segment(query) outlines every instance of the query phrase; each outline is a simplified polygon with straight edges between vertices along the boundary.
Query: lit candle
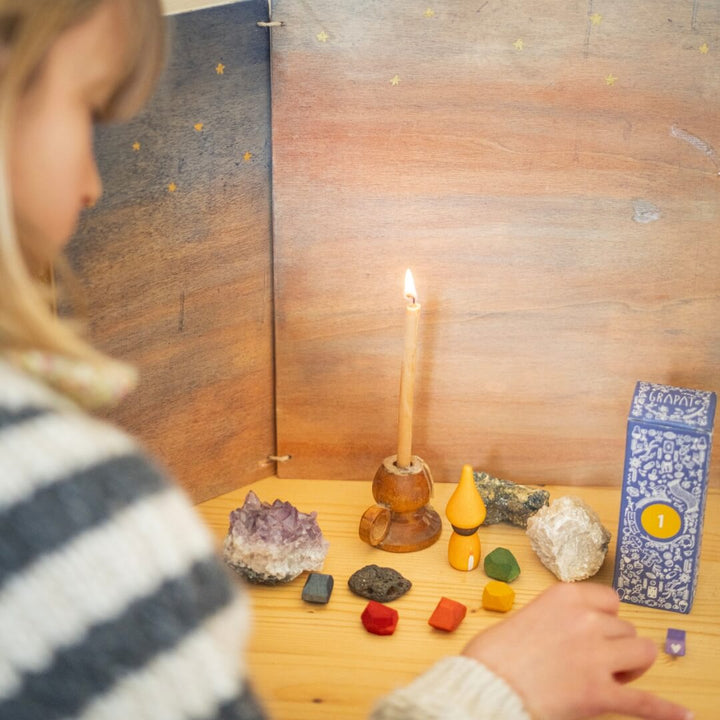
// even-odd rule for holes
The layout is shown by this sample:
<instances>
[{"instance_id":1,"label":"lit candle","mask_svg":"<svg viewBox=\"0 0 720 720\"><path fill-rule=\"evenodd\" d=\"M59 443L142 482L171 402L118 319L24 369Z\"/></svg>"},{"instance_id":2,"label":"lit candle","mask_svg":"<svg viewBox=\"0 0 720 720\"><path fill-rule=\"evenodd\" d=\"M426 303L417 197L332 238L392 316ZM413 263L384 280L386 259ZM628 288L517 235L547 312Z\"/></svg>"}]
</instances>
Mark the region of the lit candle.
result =
<instances>
[{"instance_id":1,"label":"lit candle","mask_svg":"<svg viewBox=\"0 0 720 720\"><path fill-rule=\"evenodd\" d=\"M398 467L410 467L412 460L412 429L415 364L419 315L421 306L417 301L416 291L411 271L406 270L404 294L407 301L405 320L404 349L401 370L398 429L398 440L397 463Z\"/></svg>"}]
</instances>

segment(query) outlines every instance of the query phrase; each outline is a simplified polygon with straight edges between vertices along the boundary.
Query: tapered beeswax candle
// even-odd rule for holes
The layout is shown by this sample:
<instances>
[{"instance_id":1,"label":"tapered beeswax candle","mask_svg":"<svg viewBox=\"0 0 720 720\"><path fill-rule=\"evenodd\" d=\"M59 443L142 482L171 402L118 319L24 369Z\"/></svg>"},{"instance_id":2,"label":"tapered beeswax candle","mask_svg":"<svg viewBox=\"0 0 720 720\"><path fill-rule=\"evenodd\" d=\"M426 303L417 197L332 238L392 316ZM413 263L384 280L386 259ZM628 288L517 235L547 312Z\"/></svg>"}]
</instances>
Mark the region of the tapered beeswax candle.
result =
<instances>
[{"instance_id":1,"label":"tapered beeswax candle","mask_svg":"<svg viewBox=\"0 0 720 720\"><path fill-rule=\"evenodd\" d=\"M404 294L407 301L406 308L403 358L401 372L398 426L398 440L397 463L398 467L410 467L412 460L412 430L415 368L419 317L421 307L417 300L415 285L411 271L407 268L405 278L405 285Z\"/></svg>"}]
</instances>

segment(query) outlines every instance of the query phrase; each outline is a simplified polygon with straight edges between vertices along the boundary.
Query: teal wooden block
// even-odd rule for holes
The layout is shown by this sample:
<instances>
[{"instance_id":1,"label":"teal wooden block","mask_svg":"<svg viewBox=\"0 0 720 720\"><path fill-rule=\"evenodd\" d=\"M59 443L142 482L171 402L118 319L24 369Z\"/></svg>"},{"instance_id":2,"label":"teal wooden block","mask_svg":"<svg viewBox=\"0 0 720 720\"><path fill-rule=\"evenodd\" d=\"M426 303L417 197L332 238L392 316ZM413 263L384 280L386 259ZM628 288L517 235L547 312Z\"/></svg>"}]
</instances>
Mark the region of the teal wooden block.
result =
<instances>
[{"instance_id":1,"label":"teal wooden block","mask_svg":"<svg viewBox=\"0 0 720 720\"><path fill-rule=\"evenodd\" d=\"M314 572L311 572L307 578L302 593L302 599L307 602L318 604L328 604L334 585L334 580L332 575Z\"/></svg>"}]
</instances>

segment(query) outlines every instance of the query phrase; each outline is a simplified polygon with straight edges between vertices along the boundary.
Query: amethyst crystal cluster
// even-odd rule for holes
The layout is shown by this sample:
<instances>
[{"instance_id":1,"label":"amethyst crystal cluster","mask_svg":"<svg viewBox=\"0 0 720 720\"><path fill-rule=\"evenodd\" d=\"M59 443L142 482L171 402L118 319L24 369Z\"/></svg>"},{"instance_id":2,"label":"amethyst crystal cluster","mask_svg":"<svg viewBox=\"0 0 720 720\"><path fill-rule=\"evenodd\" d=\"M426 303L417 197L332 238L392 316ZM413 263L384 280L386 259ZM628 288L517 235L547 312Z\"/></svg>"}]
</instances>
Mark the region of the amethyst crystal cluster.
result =
<instances>
[{"instance_id":1,"label":"amethyst crystal cluster","mask_svg":"<svg viewBox=\"0 0 720 720\"><path fill-rule=\"evenodd\" d=\"M252 583L272 585L291 581L306 570L311 571L321 569L330 544L325 540L316 519L316 513L302 513L290 503L277 499L271 504L262 501L250 490L243 505L230 513L230 525L224 544L224 557L229 566Z\"/></svg>"}]
</instances>

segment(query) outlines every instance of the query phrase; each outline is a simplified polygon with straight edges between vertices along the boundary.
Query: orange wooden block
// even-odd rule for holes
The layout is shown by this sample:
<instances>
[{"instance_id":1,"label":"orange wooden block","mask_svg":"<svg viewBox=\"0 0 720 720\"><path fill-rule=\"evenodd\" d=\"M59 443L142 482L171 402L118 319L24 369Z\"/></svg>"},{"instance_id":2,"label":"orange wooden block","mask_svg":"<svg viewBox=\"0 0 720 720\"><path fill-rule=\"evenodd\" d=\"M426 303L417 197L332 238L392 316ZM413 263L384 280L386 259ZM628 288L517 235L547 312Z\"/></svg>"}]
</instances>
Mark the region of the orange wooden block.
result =
<instances>
[{"instance_id":1,"label":"orange wooden block","mask_svg":"<svg viewBox=\"0 0 720 720\"><path fill-rule=\"evenodd\" d=\"M446 597L442 597L438 603L428 622L432 627L449 632L454 631L459 625L465 617L467 610L466 606L458 602Z\"/></svg>"},{"instance_id":2,"label":"orange wooden block","mask_svg":"<svg viewBox=\"0 0 720 720\"><path fill-rule=\"evenodd\" d=\"M510 610L514 604L515 592L507 583L501 581L491 580L485 587L483 592L482 605L484 609L502 612L506 612Z\"/></svg>"}]
</instances>

